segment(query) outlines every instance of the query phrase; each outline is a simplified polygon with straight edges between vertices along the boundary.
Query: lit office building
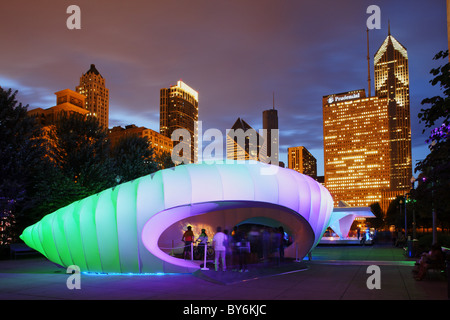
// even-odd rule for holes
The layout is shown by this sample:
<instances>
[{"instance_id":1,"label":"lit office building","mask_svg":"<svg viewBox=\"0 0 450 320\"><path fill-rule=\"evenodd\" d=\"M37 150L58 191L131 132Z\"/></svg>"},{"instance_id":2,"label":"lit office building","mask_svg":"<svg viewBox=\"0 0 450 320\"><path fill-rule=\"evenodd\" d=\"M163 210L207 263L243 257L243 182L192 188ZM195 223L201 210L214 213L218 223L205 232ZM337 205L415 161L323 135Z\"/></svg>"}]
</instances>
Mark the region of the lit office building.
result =
<instances>
[{"instance_id":1,"label":"lit office building","mask_svg":"<svg viewBox=\"0 0 450 320\"><path fill-rule=\"evenodd\" d=\"M317 178L317 161L315 157L303 146L293 147L288 148L288 168L292 169L298 172L309 176L315 179Z\"/></svg>"},{"instance_id":2,"label":"lit office building","mask_svg":"<svg viewBox=\"0 0 450 320\"><path fill-rule=\"evenodd\" d=\"M109 120L109 90L105 86L105 80L96 68L94 64L91 64L90 69L86 73L81 76L79 86L76 87L76 91L82 95L86 96L85 103L85 107L89 112L89 114L95 116L98 120L101 126L106 129L108 128Z\"/></svg>"},{"instance_id":3,"label":"lit office building","mask_svg":"<svg viewBox=\"0 0 450 320\"><path fill-rule=\"evenodd\" d=\"M382 202L382 191L390 188L389 165L389 144L387 104L387 99L381 99L377 97L366 97L364 89L351 92L323 97L324 138L325 185L332 195L337 206L340 201L345 201L351 206L359 206L364 207L376 202Z\"/></svg>"},{"instance_id":4,"label":"lit office building","mask_svg":"<svg viewBox=\"0 0 450 320\"><path fill-rule=\"evenodd\" d=\"M191 152L190 158L190 162L197 162L197 143L198 135L196 123L198 120L198 92L194 90L182 81L178 81L177 84L168 88L162 88L160 91L160 133L166 137L171 138L173 132L177 129L186 129L191 136L190 145L186 146ZM184 143L182 142L175 141L174 147L179 143Z\"/></svg>"},{"instance_id":5,"label":"lit office building","mask_svg":"<svg viewBox=\"0 0 450 320\"><path fill-rule=\"evenodd\" d=\"M30 116L34 116L39 123L44 127L50 126L55 124L59 117L64 114L69 115L73 113L77 113L83 115L90 113L84 108L86 96L69 89L65 89L54 93L56 96L56 105L50 108L45 109L41 108L30 109L27 113Z\"/></svg>"},{"instance_id":6,"label":"lit office building","mask_svg":"<svg viewBox=\"0 0 450 320\"><path fill-rule=\"evenodd\" d=\"M251 127L247 122L240 118L238 118L232 127L227 133L226 144L226 155L227 159L238 160L250 160L261 161L260 157L266 153L262 152L263 144L263 139L256 130Z\"/></svg>"},{"instance_id":7,"label":"lit office building","mask_svg":"<svg viewBox=\"0 0 450 320\"><path fill-rule=\"evenodd\" d=\"M118 143L121 138L134 135L140 137L146 137L148 140L153 150L155 156L161 156L165 153L170 155L172 153L173 145L173 141L169 138L151 129L144 127L138 127L135 125L128 125L124 128L120 126L116 126L108 130L108 137L110 141L112 146L114 146Z\"/></svg>"},{"instance_id":8,"label":"lit office building","mask_svg":"<svg viewBox=\"0 0 450 320\"><path fill-rule=\"evenodd\" d=\"M378 201L385 212L390 202L398 195L404 194L410 187L409 182L412 174L411 161L411 136L409 108L409 92L408 61L406 49L395 40L390 33L376 54L374 59L375 71L375 97L366 97L365 90L357 90L323 97L325 185L332 195L337 206L340 201L344 201L351 206L367 206Z\"/></svg>"},{"instance_id":9,"label":"lit office building","mask_svg":"<svg viewBox=\"0 0 450 320\"><path fill-rule=\"evenodd\" d=\"M267 110L263 111L263 128L266 133L266 137L265 142L266 140L267 159L269 159L270 163L275 165L279 165L279 149L278 116L278 111L274 108Z\"/></svg>"}]
</instances>

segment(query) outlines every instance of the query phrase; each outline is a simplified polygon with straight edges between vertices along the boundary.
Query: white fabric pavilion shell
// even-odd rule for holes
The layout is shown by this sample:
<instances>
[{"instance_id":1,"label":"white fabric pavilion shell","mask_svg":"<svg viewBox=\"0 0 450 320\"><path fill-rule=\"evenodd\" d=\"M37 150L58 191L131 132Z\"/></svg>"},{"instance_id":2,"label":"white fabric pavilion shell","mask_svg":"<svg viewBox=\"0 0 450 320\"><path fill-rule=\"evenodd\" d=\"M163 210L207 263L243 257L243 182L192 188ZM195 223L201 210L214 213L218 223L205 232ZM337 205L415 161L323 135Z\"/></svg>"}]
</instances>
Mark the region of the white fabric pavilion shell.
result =
<instances>
[{"instance_id":1,"label":"white fabric pavilion shell","mask_svg":"<svg viewBox=\"0 0 450 320\"><path fill-rule=\"evenodd\" d=\"M208 164L188 164L160 171L117 186L71 204L46 216L40 221L25 229L21 237L27 245L39 251L50 260L65 267L76 264L83 271L106 273L141 273L195 271L200 267L192 261L176 258L162 251L158 246L158 239L169 226L187 217L204 214L232 205L234 208L251 204L276 207L294 214L298 220L306 221L312 238L304 254L317 245L328 225L333 208L333 201L328 191L314 180L293 170L272 166L257 162L228 162Z\"/></svg>"}]
</instances>

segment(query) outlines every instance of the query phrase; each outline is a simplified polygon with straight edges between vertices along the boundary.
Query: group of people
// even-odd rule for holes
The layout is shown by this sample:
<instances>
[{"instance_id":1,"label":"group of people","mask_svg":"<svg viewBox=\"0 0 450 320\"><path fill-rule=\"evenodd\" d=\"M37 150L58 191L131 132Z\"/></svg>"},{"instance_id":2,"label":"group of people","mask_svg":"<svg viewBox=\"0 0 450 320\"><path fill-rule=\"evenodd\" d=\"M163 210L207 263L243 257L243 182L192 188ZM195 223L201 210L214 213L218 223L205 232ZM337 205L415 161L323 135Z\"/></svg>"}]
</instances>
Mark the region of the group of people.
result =
<instances>
[{"instance_id":1,"label":"group of people","mask_svg":"<svg viewBox=\"0 0 450 320\"><path fill-rule=\"evenodd\" d=\"M181 240L185 243L183 254L183 258L185 259L189 256L191 244L195 243L197 242L199 247L201 248L200 252L203 253L204 251L204 247L207 245L208 241L208 237L205 229L201 229L201 233L197 239L198 240L194 240L195 238L193 231L191 226L188 226L186 231L184 233Z\"/></svg>"},{"instance_id":2,"label":"group of people","mask_svg":"<svg viewBox=\"0 0 450 320\"><path fill-rule=\"evenodd\" d=\"M230 235L227 229L223 231L221 227L217 227L217 231L212 240L212 246L215 252L215 258L214 262L216 271L218 271L221 264L222 270L225 271L227 267L227 258L231 258L231 264L239 267L238 271L243 272L248 272L248 265L249 255L251 251L251 246L253 245L260 258L268 258L271 250L276 250L279 254L280 261L284 259L284 248L286 244L284 228L280 227L270 231L263 229L261 233L255 234L251 231L247 233L243 228L239 228L235 226ZM208 245L208 237L204 228L196 241L194 241L194 234L191 226L188 226L181 240L185 242L185 248L182 256L186 258L189 254L191 243L198 241L200 246Z\"/></svg>"}]
</instances>

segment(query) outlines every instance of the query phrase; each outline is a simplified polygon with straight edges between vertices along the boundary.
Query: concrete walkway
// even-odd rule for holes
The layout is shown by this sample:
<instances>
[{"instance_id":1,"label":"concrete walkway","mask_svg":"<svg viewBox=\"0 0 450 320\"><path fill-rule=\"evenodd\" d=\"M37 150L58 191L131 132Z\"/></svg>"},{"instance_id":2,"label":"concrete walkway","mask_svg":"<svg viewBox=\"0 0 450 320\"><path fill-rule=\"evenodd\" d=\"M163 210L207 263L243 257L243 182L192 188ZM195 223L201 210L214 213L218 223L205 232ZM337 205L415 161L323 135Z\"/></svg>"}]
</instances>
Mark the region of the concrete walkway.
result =
<instances>
[{"instance_id":1,"label":"concrete walkway","mask_svg":"<svg viewBox=\"0 0 450 320\"><path fill-rule=\"evenodd\" d=\"M64 269L40 257L0 261L0 300L27 299L35 300L40 299L62 300L83 299L109 299L194 300L378 300L447 300L447 279L437 272L421 282L414 280L411 272L414 262L405 258L401 249L388 246L374 246L365 247L318 247L314 250L311 261L304 260L293 267L294 262L287 267L273 267L271 272L260 273L256 276L252 276L251 271L243 278L237 272L234 280L231 271L227 271L227 277L233 280L226 283L216 282L191 274L145 275L81 275L81 289L68 290L66 283L69 276ZM367 284L368 276L367 269L370 264L380 266L380 289L368 289Z\"/></svg>"}]
</instances>

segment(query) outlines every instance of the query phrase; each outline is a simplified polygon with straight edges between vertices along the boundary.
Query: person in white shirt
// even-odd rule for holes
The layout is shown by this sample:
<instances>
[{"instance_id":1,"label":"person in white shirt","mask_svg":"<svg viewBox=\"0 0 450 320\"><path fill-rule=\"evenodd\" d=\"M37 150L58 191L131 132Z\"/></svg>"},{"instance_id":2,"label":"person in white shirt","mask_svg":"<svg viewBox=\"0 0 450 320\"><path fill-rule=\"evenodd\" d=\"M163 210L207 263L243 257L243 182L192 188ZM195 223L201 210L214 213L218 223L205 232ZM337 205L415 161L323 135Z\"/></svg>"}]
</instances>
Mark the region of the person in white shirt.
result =
<instances>
[{"instance_id":1,"label":"person in white shirt","mask_svg":"<svg viewBox=\"0 0 450 320\"><path fill-rule=\"evenodd\" d=\"M227 237L222 231L221 227L217 227L217 231L213 238L213 245L215 252L215 271L218 271L219 263L219 258L221 258L223 271L226 271L226 248L228 244L228 240Z\"/></svg>"}]
</instances>

